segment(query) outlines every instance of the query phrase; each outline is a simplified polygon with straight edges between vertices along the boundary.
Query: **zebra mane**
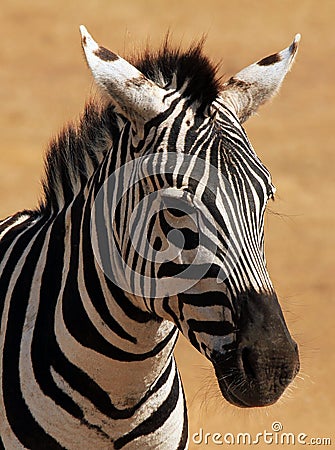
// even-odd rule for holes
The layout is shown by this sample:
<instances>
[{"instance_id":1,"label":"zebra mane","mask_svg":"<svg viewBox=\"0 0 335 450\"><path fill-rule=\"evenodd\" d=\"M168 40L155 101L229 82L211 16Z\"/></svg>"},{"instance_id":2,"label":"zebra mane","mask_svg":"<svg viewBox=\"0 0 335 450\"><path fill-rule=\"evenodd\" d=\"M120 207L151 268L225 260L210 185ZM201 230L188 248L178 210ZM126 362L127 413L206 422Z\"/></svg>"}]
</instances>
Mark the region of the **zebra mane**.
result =
<instances>
[{"instance_id":1,"label":"zebra mane","mask_svg":"<svg viewBox=\"0 0 335 450\"><path fill-rule=\"evenodd\" d=\"M68 123L59 134L49 144L45 157L45 172L42 182L43 194L38 208L40 212L56 211L73 200L74 196L84 187L87 181L99 165L107 151L112 146L114 130L118 130L114 106L110 104L106 106L92 100L87 103L78 123Z\"/></svg>"},{"instance_id":2,"label":"zebra mane","mask_svg":"<svg viewBox=\"0 0 335 450\"><path fill-rule=\"evenodd\" d=\"M71 202L76 194L84 187L87 181L97 168L108 150L112 147L114 137L119 131L117 117L112 104L103 104L92 100L86 104L84 111L78 123L69 123L64 128L49 144L45 158L45 173L42 180L43 194L38 209L42 213L49 211L56 211ZM182 96L189 98L190 102L197 102L200 109L204 109L208 105L217 97L221 86L220 81L217 77L217 66L213 65L203 53L203 39L184 52L180 48L174 49L170 48L167 37L161 49L155 52L144 51L142 55L134 60L133 64L147 77L162 87L175 82L175 88L180 89L185 86Z\"/></svg>"},{"instance_id":3,"label":"zebra mane","mask_svg":"<svg viewBox=\"0 0 335 450\"><path fill-rule=\"evenodd\" d=\"M179 48L172 48L169 43L169 36L167 36L162 47L156 53L146 49L143 54L132 63L148 78L157 83L161 88L172 83L175 76L176 80L176 89L180 90L186 82L187 85L183 95L192 102L198 102L199 106L203 108L211 104L218 95L222 87L220 79L217 75L218 69L218 65L214 65L203 53L204 39L191 46L188 50L184 51Z\"/></svg>"}]
</instances>

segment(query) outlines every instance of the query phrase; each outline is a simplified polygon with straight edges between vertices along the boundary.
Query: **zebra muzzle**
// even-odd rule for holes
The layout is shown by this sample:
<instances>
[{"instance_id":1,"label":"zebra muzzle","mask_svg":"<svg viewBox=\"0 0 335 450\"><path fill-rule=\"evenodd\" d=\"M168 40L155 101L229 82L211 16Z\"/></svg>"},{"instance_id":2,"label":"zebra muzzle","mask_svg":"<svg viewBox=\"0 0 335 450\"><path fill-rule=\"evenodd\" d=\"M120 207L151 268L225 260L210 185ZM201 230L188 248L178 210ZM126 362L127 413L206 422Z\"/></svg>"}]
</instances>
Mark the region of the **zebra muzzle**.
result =
<instances>
[{"instance_id":1,"label":"zebra muzzle","mask_svg":"<svg viewBox=\"0 0 335 450\"><path fill-rule=\"evenodd\" d=\"M300 365L297 345L290 335L278 302L276 295L257 294L253 292L240 297L236 340L228 352L214 352L211 359L213 363L219 386L223 396L231 403L240 407L254 407L267 406L276 402L280 397L299 371Z\"/></svg>"}]
</instances>

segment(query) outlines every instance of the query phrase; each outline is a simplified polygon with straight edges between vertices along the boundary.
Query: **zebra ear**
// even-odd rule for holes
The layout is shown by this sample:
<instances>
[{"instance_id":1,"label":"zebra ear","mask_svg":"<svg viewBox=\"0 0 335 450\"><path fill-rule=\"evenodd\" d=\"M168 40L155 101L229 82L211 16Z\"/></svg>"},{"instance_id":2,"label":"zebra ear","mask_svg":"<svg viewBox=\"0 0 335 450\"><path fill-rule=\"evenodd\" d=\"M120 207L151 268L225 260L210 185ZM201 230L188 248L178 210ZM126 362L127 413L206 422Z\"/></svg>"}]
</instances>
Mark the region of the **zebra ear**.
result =
<instances>
[{"instance_id":1,"label":"zebra ear","mask_svg":"<svg viewBox=\"0 0 335 450\"><path fill-rule=\"evenodd\" d=\"M84 26L81 26L82 44L88 65L91 70L96 83L104 89L109 95L120 113L130 120L136 132L141 133L144 123L152 118L164 109L163 103L165 91L147 78L131 64L109 50L97 44Z\"/></svg>"},{"instance_id":2,"label":"zebra ear","mask_svg":"<svg viewBox=\"0 0 335 450\"><path fill-rule=\"evenodd\" d=\"M241 123L247 120L249 116L256 112L259 106L263 104L278 92L282 82L292 65L296 55L301 34L297 34L289 47L278 53L273 54L243 69L225 83L219 96L233 108Z\"/></svg>"}]
</instances>

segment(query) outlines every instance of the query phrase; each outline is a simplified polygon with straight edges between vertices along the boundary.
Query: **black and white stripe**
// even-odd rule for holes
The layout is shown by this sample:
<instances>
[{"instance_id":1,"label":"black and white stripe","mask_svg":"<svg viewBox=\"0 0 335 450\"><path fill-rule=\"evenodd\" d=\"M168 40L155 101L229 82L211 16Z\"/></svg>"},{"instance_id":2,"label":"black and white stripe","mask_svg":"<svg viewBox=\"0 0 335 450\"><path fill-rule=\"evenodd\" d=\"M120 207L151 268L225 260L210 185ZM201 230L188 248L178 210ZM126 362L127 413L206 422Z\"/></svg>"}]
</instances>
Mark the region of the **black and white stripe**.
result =
<instances>
[{"instance_id":1,"label":"black and white stripe","mask_svg":"<svg viewBox=\"0 0 335 450\"><path fill-rule=\"evenodd\" d=\"M238 340L238 322L241 317L240 296L246 294L275 296L266 268L263 247L264 213L267 201L274 193L270 174L255 154L240 123L262 103L259 98L262 87L257 90L257 106L241 98L249 84L255 90L251 77L262 86L262 73L257 74L252 64L250 74L221 86L216 77L216 70L202 54L200 44L186 52L168 50L167 45L156 55L146 54L135 66L96 44L83 27L83 45L89 65L98 83L107 91L110 101L102 107L93 103L87 106L79 125L70 125L50 145L46 158L46 173L43 181L44 195L37 210L21 212L0 222L0 311L1 323L0 346L0 448L11 449L155 448L164 449L185 449L188 445L187 414L183 389L173 355L179 329L197 349L212 361L217 372L220 365L217 354L232 351ZM273 91L277 90L292 61L298 40L271 62L257 63L260 71L273 67ZM182 271L190 267L195 281L190 289L169 295L157 295L159 282L177 283L183 281ZM157 262L152 256L168 247L179 248L169 233L177 230L183 238L183 247L176 258ZM141 180L131 186L132 172L123 172L112 187L106 181L128 162L143 161L137 167ZM123 266L117 265L111 244L112 238L131 272L129 278ZM155 210L158 203L146 202L146 195L162 192L165 207ZM128 284L126 289L108 276L108 270ZM235 392L226 395L229 400L238 405ZM116 205L117 190L122 190L121 201ZM109 257L99 264L99 253ZM222 269L229 275L219 280ZM194 264L196 252L202 257ZM111 213L116 220L110 224Z\"/></svg>"}]
</instances>

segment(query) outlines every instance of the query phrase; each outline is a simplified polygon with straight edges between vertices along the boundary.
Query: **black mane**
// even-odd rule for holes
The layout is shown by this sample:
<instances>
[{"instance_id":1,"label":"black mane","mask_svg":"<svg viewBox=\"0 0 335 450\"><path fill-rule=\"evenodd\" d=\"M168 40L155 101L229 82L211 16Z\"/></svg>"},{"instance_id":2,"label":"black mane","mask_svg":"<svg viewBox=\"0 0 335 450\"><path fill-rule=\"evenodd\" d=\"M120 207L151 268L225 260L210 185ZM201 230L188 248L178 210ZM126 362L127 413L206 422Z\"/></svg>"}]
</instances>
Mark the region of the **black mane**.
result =
<instances>
[{"instance_id":1,"label":"black mane","mask_svg":"<svg viewBox=\"0 0 335 450\"><path fill-rule=\"evenodd\" d=\"M112 145L114 136L119 132L116 115L112 104L102 105L98 102L91 101L86 106L78 124L71 123L66 125L59 135L50 142L45 158L45 174L42 181L43 191L43 196L38 208L40 212L57 211L63 206L70 203L76 194L80 191L97 168L108 150ZM144 75L162 87L169 85L175 76L177 89L181 89L187 81L187 84L182 96L189 98L191 102L197 102L200 110L210 105L217 96L220 90L220 81L217 75L217 66L213 65L203 53L203 40L184 51L178 49L171 49L167 38L161 49L156 52L145 51L139 58L132 62Z\"/></svg>"},{"instance_id":2,"label":"black mane","mask_svg":"<svg viewBox=\"0 0 335 450\"><path fill-rule=\"evenodd\" d=\"M183 95L189 98L191 102L197 101L203 107L210 105L219 94L221 87L220 79L217 75L218 66L213 64L203 53L204 40L199 41L198 43L191 46L188 50L184 51L179 48L173 49L170 46L167 38L161 49L156 52L146 50L133 64L148 78L155 82L162 87L162 77L166 85L169 85L175 74L177 81L177 89L181 89L185 82L187 82L187 87Z\"/></svg>"}]
</instances>

